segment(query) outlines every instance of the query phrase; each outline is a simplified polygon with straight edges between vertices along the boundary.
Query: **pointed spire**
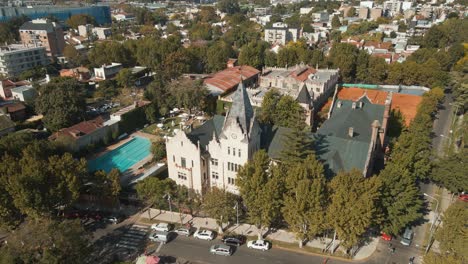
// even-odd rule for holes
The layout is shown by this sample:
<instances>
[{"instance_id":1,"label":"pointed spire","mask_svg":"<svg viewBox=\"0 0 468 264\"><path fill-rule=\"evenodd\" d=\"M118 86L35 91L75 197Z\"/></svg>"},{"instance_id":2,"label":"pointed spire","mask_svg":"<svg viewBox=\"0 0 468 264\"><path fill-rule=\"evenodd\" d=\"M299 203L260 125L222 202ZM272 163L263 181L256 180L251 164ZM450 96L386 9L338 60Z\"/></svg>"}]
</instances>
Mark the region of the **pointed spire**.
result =
<instances>
[{"instance_id":1,"label":"pointed spire","mask_svg":"<svg viewBox=\"0 0 468 264\"><path fill-rule=\"evenodd\" d=\"M241 75L241 80L236 90L233 94L232 99L232 105L230 110L227 115L223 130L227 127L231 125L239 125L243 133L247 134L250 126L250 123L254 115L253 107L252 106L246 89L244 83L243 77Z\"/></svg>"}]
</instances>

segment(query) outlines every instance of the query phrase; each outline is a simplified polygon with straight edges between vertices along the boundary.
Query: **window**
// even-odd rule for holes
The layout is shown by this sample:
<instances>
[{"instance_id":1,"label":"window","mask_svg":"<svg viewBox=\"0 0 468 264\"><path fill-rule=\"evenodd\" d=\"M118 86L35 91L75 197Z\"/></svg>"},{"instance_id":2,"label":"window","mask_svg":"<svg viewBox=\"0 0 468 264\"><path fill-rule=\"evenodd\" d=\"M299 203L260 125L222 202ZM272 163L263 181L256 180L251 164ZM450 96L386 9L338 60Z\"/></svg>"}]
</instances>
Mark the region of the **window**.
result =
<instances>
[{"instance_id":1,"label":"window","mask_svg":"<svg viewBox=\"0 0 468 264\"><path fill-rule=\"evenodd\" d=\"M206 160L202 159L202 165L205 166L205 161Z\"/></svg>"},{"instance_id":2,"label":"window","mask_svg":"<svg viewBox=\"0 0 468 264\"><path fill-rule=\"evenodd\" d=\"M183 146L183 141L181 141L181 146Z\"/></svg>"},{"instance_id":3,"label":"window","mask_svg":"<svg viewBox=\"0 0 468 264\"><path fill-rule=\"evenodd\" d=\"M228 170L231 171L231 164L232 163L228 162Z\"/></svg>"},{"instance_id":4,"label":"window","mask_svg":"<svg viewBox=\"0 0 468 264\"><path fill-rule=\"evenodd\" d=\"M233 178L228 177L228 184L235 185L235 179Z\"/></svg>"},{"instance_id":5,"label":"window","mask_svg":"<svg viewBox=\"0 0 468 264\"><path fill-rule=\"evenodd\" d=\"M236 150L237 149L233 148L233 156L237 155L236 154Z\"/></svg>"},{"instance_id":6,"label":"window","mask_svg":"<svg viewBox=\"0 0 468 264\"><path fill-rule=\"evenodd\" d=\"M192 167L194 167L194 161L193 160L191 161Z\"/></svg>"},{"instance_id":7,"label":"window","mask_svg":"<svg viewBox=\"0 0 468 264\"><path fill-rule=\"evenodd\" d=\"M241 150L239 148L238 153L238 157L241 157Z\"/></svg>"},{"instance_id":8,"label":"window","mask_svg":"<svg viewBox=\"0 0 468 264\"><path fill-rule=\"evenodd\" d=\"M211 165L214 166L218 166L218 160L216 159L211 159Z\"/></svg>"},{"instance_id":9,"label":"window","mask_svg":"<svg viewBox=\"0 0 468 264\"><path fill-rule=\"evenodd\" d=\"M228 147L228 155L230 155L230 147Z\"/></svg>"},{"instance_id":10,"label":"window","mask_svg":"<svg viewBox=\"0 0 468 264\"><path fill-rule=\"evenodd\" d=\"M186 159L182 157L181 158L181 167L186 168Z\"/></svg>"},{"instance_id":11,"label":"window","mask_svg":"<svg viewBox=\"0 0 468 264\"><path fill-rule=\"evenodd\" d=\"M173 162L175 162L175 155L173 155Z\"/></svg>"},{"instance_id":12,"label":"window","mask_svg":"<svg viewBox=\"0 0 468 264\"><path fill-rule=\"evenodd\" d=\"M185 173L183 172L178 172L178 178L182 180L187 180L187 177Z\"/></svg>"},{"instance_id":13,"label":"window","mask_svg":"<svg viewBox=\"0 0 468 264\"><path fill-rule=\"evenodd\" d=\"M218 172L214 172L213 170L212 174L212 178L215 179L219 179L219 175Z\"/></svg>"}]
</instances>

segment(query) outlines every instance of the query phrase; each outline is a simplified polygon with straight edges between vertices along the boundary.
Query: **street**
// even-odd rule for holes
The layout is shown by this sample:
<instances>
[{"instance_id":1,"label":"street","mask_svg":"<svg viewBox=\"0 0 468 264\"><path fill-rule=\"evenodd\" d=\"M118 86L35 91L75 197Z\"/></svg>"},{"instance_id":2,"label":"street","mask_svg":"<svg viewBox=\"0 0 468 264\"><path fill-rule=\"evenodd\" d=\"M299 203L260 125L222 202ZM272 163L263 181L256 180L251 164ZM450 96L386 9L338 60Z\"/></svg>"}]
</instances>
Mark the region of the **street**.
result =
<instances>
[{"instance_id":1,"label":"street","mask_svg":"<svg viewBox=\"0 0 468 264\"><path fill-rule=\"evenodd\" d=\"M347 263L349 262L333 259L329 259L328 262L324 262L327 258L323 256L319 256L307 255L275 248L265 252L253 249L248 249L245 244L237 248L232 256L223 256L213 255L208 252L211 245L220 244L222 243L218 238L212 241L205 241L196 239L192 237L187 238L187 237L178 236L176 239L166 244L161 246L159 252L155 253L156 255L181 257L195 263L211 263L215 264L220 263L236 263L251 264L288 263L325 263L330 264ZM161 244L150 242L151 248L157 249Z\"/></svg>"}]
</instances>

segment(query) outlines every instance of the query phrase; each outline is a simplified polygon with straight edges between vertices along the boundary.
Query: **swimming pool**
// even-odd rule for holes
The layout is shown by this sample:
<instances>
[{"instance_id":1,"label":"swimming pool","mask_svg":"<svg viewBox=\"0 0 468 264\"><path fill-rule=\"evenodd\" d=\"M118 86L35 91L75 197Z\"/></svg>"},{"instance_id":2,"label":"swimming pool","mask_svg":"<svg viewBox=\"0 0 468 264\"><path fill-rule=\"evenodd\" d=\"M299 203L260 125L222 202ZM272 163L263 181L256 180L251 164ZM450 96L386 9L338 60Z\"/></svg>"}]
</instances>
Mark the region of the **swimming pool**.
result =
<instances>
[{"instance_id":1,"label":"swimming pool","mask_svg":"<svg viewBox=\"0 0 468 264\"><path fill-rule=\"evenodd\" d=\"M94 159L88 161L88 167L89 171L103 170L108 172L114 168L116 168L123 172L138 162L142 160L150 154L150 147L151 143L148 139L141 137L134 137L126 143L111 151L106 153L105 154Z\"/></svg>"}]
</instances>

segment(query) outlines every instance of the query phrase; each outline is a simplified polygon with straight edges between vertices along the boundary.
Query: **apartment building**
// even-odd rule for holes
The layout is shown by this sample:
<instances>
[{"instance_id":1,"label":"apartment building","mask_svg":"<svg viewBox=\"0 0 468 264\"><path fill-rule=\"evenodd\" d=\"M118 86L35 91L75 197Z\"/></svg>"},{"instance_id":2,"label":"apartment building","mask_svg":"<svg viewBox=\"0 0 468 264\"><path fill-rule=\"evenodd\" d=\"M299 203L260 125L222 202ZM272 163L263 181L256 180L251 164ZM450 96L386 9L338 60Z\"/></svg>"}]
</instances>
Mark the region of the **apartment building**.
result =
<instances>
[{"instance_id":1,"label":"apartment building","mask_svg":"<svg viewBox=\"0 0 468 264\"><path fill-rule=\"evenodd\" d=\"M290 41L297 41L297 40L299 36L299 30L296 28L289 28L287 24L280 22L276 22L278 23L274 23L271 27L265 29L265 35L264 40L272 44L277 44L284 45Z\"/></svg>"},{"instance_id":2,"label":"apartment building","mask_svg":"<svg viewBox=\"0 0 468 264\"><path fill-rule=\"evenodd\" d=\"M47 57L45 47L30 47L22 45L17 44L13 44L8 46L0 46L0 74L11 76L18 76L22 72L32 68L40 66L44 66L50 63L50 61Z\"/></svg>"},{"instance_id":3,"label":"apartment building","mask_svg":"<svg viewBox=\"0 0 468 264\"><path fill-rule=\"evenodd\" d=\"M65 46L64 34L62 28L58 23L52 22L46 19L37 19L25 23L21 26L19 30L21 41L24 45L34 45L46 47L47 55L53 58L62 55L63 50Z\"/></svg>"}]
</instances>

